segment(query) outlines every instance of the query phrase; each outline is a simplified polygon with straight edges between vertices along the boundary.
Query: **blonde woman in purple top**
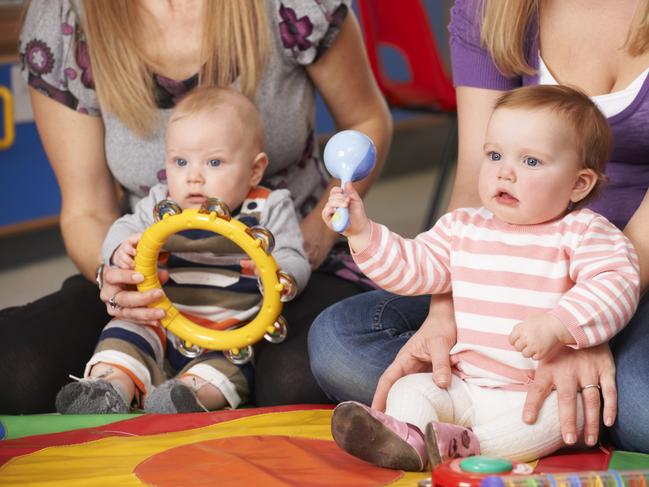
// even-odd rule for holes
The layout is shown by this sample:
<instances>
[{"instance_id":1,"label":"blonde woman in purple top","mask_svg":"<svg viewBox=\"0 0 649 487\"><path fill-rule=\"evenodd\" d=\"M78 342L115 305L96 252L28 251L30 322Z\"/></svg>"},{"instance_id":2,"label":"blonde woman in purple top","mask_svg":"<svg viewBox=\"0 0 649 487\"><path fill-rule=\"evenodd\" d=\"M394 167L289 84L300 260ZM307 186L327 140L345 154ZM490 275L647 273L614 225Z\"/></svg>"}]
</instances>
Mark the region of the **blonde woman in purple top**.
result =
<instances>
[{"instance_id":1,"label":"blonde woman in purple top","mask_svg":"<svg viewBox=\"0 0 649 487\"><path fill-rule=\"evenodd\" d=\"M53 411L55 393L67 380L68 373L78 375L104 324L112 317L145 324L160 319L160 310L147 308L159 291L137 293L132 286L143 277L130 271L98 266L101 244L111 223L145 196L151 187L166 180L164 165L164 127L176 100L199 85L232 86L254 100L265 124L269 165L262 184L270 189L290 189L298 215L313 275L303 294L284 309L290 329L286 342L257 350L256 403L265 405L326 400L311 375L306 348L307 332L313 318L326 306L361 291L359 284L322 270L325 262L328 270L342 269L344 256L330 253L337 237L319 218L330 183L320 159L315 137L315 93L317 88L332 113L338 129L357 129L375 140L380 161L372 175L357 186L365 193L378 173L391 138L391 118L369 69L360 31L349 0L31 0L27 11L19 45L23 74L29 84L36 124L62 193L61 227L66 248L81 274L68 280L60 291L28 305L0 312L0 397L0 413L20 414ZM118 183L124 195L121 208L114 188ZM95 277L102 283L101 295L93 284Z\"/></svg>"},{"instance_id":2,"label":"blonde woman in purple top","mask_svg":"<svg viewBox=\"0 0 649 487\"><path fill-rule=\"evenodd\" d=\"M649 182L649 6L648 0L524 0L455 0L449 27L454 81L458 98L459 146L458 169L449 209L478 205L477 178L485 128L495 100L506 90L532 84L565 84L575 86L589 95L607 117L613 134L613 147L607 166L608 181L598 198L588 206L607 217L630 237L640 256L642 289L649 285L649 197L645 197ZM448 352L454 343L451 299L401 298L379 290L349 299L326 310L316 319L309 338L309 350L315 377L331 398L338 400L359 400L383 410L388 388L403 375L432 370L437 385L448 385L450 377ZM627 329L608 346L570 352L540 364L535 381L530 385L523 415L526 422L534 422L547 394L557 388L563 439L568 445L578 441L575 424L577 390L582 390L585 418L584 440L590 446L597 442L601 417L615 445L623 449L649 452L649 413L644 405L649 401L649 323L649 298L645 298Z\"/></svg>"}]
</instances>

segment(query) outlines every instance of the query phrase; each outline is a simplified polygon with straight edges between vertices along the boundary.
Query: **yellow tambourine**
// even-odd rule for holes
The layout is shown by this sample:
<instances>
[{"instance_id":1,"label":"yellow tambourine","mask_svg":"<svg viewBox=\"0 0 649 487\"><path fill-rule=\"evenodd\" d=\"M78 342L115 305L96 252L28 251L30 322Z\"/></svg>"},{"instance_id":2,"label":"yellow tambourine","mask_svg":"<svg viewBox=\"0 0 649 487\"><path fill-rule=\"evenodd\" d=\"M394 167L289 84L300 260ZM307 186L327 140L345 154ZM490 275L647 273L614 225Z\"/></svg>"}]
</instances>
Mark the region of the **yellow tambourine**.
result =
<instances>
[{"instance_id":1,"label":"yellow tambourine","mask_svg":"<svg viewBox=\"0 0 649 487\"><path fill-rule=\"evenodd\" d=\"M290 275L279 270L275 260L271 254L275 239L269 231L261 227L250 227L231 217L227 205L220 200L211 198L199 209L187 209L183 211L176 203L166 200L155 206L154 215L157 221L144 232L137 246L134 269L144 275L144 281L137 286L140 292L161 288L157 270L158 256L163 245L170 236L183 230L200 229L220 234L237 244L255 263L263 290L263 302L257 315L253 320L238 328L226 330L214 330L198 325L180 313L166 296L149 306L165 310L165 316L161 321L162 325L184 341L180 350L186 356L197 356L203 351L199 348L226 351L227 358L236 363L244 363L251 358L252 350L251 345L265 337L269 342L280 343L286 336L286 323L280 315L283 301L288 301L294 297L297 289L294 281Z\"/></svg>"}]
</instances>

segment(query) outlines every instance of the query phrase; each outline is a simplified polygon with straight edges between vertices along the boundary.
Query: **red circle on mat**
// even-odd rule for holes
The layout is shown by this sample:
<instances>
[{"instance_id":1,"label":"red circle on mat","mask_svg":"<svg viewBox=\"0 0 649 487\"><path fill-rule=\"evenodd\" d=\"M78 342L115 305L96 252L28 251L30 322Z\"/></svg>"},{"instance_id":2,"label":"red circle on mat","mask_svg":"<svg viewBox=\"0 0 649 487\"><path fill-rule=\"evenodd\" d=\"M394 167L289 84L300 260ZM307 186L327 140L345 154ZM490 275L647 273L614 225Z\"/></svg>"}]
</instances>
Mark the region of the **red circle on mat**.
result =
<instances>
[{"instance_id":1,"label":"red circle on mat","mask_svg":"<svg viewBox=\"0 0 649 487\"><path fill-rule=\"evenodd\" d=\"M204 441L169 449L153 456L136 466L134 473L144 483L157 486L200 485L220 486L265 485L355 486L359 487L384 485L401 478L402 472L373 466L355 458L339 449L334 442L314 439L283 436L245 436Z\"/></svg>"}]
</instances>

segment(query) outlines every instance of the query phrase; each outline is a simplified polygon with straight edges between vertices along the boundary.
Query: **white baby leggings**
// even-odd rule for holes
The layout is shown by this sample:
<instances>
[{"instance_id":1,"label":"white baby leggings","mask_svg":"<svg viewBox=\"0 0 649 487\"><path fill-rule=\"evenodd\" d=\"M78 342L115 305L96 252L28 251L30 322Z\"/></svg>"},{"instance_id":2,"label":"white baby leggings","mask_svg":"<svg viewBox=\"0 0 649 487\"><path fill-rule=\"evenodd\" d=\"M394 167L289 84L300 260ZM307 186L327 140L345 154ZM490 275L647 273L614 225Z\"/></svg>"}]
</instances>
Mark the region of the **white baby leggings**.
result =
<instances>
[{"instance_id":1,"label":"white baby leggings","mask_svg":"<svg viewBox=\"0 0 649 487\"><path fill-rule=\"evenodd\" d=\"M561 448L564 444L561 436L556 392L552 392L545 401L535 424L529 425L522 421L522 412L526 393L483 387L468 383L453 375L449 389L441 389L433 382L431 373L419 373L406 376L397 381L390 390L387 401L386 413L399 420L416 425L424 432L427 424L432 421L451 423L471 428L479 440L482 455L502 457L518 461L530 461L549 454ZM584 421L581 395L578 394L577 416L578 438L583 432Z\"/></svg>"}]
</instances>

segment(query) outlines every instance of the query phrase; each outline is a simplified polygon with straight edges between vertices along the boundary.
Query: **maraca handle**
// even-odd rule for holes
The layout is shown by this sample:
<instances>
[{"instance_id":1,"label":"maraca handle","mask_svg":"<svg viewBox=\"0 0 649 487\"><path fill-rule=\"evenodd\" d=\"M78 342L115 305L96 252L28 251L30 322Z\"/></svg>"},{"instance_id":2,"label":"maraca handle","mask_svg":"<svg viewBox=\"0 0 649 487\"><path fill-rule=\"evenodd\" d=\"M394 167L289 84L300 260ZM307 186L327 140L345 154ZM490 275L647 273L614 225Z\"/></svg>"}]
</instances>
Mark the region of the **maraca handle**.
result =
<instances>
[{"instance_id":1,"label":"maraca handle","mask_svg":"<svg viewBox=\"0 0 649 487\"><path fill-rule=\"evenodd\" d=\"M374 167L376 160L376 149L371 139L366 135L360 132L352 130L344 130L332 136L325 146L323 154L325 165L330 174L336 178L340 179L340 186L343 190L348 182L359 180L368 176ZM337 208L331 220L331 227L338 232L343 232L349 227L349 210L345 208Z\"/></svg>"},{"instance_id":2,"label":"maraca handle","mask_svg":"<svg viewBox=\"0 0 649 487\"><path fill-rule=\"evenodd\" d=\"M349 212L348 208L337 208L333 216L331 221L333 229L339 233L344 232L348 228L349 224Z\"/></svg>"}]
</instances>

